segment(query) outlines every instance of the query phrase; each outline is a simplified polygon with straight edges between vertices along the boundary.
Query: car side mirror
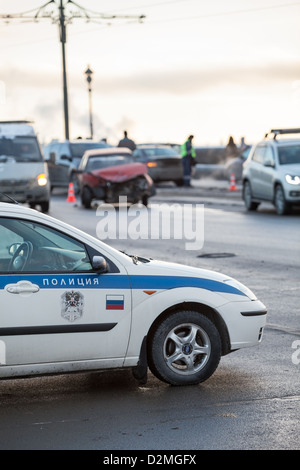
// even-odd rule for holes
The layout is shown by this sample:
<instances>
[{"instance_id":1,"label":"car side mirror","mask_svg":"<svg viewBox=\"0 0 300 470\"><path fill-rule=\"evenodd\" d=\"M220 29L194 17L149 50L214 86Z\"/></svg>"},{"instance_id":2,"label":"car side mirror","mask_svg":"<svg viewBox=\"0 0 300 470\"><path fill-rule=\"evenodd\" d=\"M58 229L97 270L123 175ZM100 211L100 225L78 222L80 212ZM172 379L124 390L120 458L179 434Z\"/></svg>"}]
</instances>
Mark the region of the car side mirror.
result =
<instances>
[{"instance_id":1,"label":"car side mirror","mask_svg":"<svg viewBox=\"0 0 300 470\"><path fill-rule=\"evenodd\" d=\"M264 163L265 168L266 167L270 167L274 168L275 166L274 161L270 160L266 160Z\"/></svg>"},{"instance_id":2,"label":"car side mirror","mask_svg":"<svg viewBox=\"0 0 300 470\"><path fill-rule=\"evenodd\" d=\"M100 256L93 256L92 261L92 267L97 273L98 274L102 274L108 272L108 265L104 257Z\"/></svg>"}]
</instances>

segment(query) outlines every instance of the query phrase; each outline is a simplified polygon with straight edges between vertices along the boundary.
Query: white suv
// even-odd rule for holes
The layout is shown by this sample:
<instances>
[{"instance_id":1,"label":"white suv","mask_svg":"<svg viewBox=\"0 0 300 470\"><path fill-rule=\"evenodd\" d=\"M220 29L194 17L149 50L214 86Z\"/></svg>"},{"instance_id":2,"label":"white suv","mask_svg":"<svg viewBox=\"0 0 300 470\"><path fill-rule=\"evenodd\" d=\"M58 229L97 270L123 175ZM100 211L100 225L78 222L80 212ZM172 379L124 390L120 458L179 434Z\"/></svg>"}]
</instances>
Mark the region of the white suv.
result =
<instances>
[{"instance_id":1,"label":"white suv","mask_svg":"<svg viewBox=\"0 0 300 470\"><path fill-rule=\"evenodd\" d=\"M243 199L248 210L256 210L260 203L264 201L269 201L273 203L279 216L288 213L291 205L300 205L300 138L296 139L286 138L286 135L295 134L300 134L300 129L273 129L266 135L264 140L253 146L247 160L244 164L243 175Z\"/></svg>"}]
</instances>

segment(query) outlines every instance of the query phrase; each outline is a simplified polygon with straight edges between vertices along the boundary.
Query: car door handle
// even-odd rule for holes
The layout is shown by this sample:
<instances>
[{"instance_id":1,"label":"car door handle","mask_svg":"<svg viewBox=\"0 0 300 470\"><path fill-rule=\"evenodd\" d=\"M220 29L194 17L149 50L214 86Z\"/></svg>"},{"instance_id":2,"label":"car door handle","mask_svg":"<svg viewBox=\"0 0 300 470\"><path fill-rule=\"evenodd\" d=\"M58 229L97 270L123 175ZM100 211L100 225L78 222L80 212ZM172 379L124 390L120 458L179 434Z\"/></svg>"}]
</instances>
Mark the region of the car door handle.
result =
<instances>
[{"instance_id":1,"label":"car door handle","mask_svg":"<svg viewBox=\"0 0 300 470\"><path fill-rule=\"evenodd\" d=\"M10 293L17 294L28 294L35 293L39 291L39 286L35 285L28 281L19 281L18 283L14 284L8 284L5 288L6 291Z\"/></svg>"}]
</instances>

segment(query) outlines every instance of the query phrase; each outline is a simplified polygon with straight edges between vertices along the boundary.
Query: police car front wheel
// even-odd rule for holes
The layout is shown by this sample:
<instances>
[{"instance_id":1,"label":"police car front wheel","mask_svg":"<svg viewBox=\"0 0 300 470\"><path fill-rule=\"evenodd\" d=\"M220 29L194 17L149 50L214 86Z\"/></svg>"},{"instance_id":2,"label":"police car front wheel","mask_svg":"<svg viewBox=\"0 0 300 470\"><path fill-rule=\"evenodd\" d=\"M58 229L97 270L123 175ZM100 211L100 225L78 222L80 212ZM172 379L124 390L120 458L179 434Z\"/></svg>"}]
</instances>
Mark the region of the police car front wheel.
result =
<instances>
[{"instance_id":1,"label":"police car front wheel","mask_svg":"<svg viewBox=\"0 0 300 470\"><path fill-rule=\"evenodd\" d=\"M180 311L172 314L166 318L159 324L154 333L150 342L149 359L149 366L152 373L161 380L173 385L184 385L197 384L206 380L213 374L219 363L221 356L221 341L219 333L216 327L205 315L192 311Z\"/></svg>"}]
</instances>

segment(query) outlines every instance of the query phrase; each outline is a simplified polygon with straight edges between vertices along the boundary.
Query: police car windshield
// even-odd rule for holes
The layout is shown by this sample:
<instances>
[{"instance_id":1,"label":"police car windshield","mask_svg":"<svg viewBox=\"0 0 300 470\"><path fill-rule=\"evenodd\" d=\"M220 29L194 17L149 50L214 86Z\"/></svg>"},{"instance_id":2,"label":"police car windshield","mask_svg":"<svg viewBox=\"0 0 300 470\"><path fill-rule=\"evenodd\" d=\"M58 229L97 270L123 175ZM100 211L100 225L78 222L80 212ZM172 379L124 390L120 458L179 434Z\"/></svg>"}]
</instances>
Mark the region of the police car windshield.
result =
<instances>
[{"instance_id":1,"label":"police car windshield","mask_svg":"<svg viewBox=\"0 0 300 470\"><path fill-rule=\"evenodd\" d=\"M300 164L300 144L296 145L282 146L278 147L278 149L279 161L281 165L292 164Z\"/></svg>"},{"instance_id":2,"label":"police car windshield","mask_svg":"<svg viewBox=\"0 0 300 470\"><path fill-rule=\"evenodd\" d=\"M0 137L0 162L4 163L13 159L14 161L19 162L38 162L42 161L42 155L37 141L35 137L25 136L19 137L17 136L13 138Z\"/></svg>"}]
</instances>

